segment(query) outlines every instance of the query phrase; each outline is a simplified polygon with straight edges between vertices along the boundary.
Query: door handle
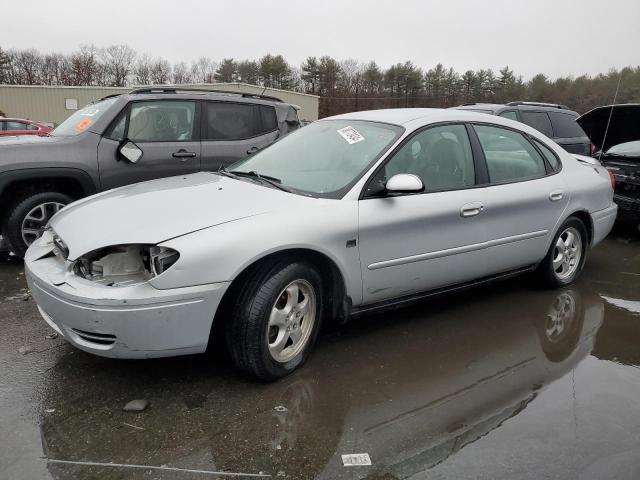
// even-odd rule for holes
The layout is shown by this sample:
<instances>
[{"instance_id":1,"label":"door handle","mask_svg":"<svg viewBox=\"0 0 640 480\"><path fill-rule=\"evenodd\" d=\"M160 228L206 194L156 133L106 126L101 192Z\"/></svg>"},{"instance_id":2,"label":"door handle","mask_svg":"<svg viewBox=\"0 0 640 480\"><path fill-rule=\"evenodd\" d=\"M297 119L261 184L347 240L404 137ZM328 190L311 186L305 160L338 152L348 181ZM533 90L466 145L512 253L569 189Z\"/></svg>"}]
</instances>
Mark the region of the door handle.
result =
<instances>
[{"instance_id":1,"label":"door handle","mask_svg":"<svg viewBox=\"0 0 640 480\"><path fill-rule=\"evenodd\" d=\"M470 217L478 215L484 209L484 205L478 201L473 203L466 204L461 207L460 212L461 217Z\"/></svg>"},{"instance_id":2,"label":"door handle","mask_svg":"<svg viewBox=\"0 0 640 480\"><path fill-rule=\"evenodd\" d=\"M178 151L173 153L172 156L174 158L184 159L197 157L195 152L189 152L183 149L181 149Z\"/></svg>"},{"instance_id":3,"label":"door handle","mask_svg":"<svg viewBox=\"0 0 640 480\"><path fill-rule=\"evenodd\" d=\"M260 150L260 148L256 146L254 146L250 148L245 152L249 155L255 153Z\"/></svg>"},{"instance_id":4,"label":"door handle","mask_svg":"<svg viewBox=\"0 0 640 480\"><path fill-rule=\"evenodd\" d=\"M558 201L562 199L563 197L563 191L559 190L555 191L550 192L549 196L549 200L552 201Z\"/></svg>"}]
</instances>

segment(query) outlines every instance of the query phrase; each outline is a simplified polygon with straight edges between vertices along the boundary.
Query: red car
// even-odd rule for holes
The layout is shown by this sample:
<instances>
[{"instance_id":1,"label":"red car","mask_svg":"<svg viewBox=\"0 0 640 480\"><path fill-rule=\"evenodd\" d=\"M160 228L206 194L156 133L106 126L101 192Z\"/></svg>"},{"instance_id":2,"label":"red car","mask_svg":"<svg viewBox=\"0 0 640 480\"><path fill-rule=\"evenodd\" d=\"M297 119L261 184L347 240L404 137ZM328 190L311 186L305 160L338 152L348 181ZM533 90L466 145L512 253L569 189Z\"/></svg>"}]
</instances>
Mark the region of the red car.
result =
<instances>
[{"instance_id":1,"label":"red car","mask_svg":"<svg viewBox=\"0 0 640 480\"><path fill-rule=\"evenodd\" d=\"M0 117L0 137L14 135L42 135L48 133L53 129L42 124L28 120L12 118L4 118Z\"/></svg>"}]
</instances>

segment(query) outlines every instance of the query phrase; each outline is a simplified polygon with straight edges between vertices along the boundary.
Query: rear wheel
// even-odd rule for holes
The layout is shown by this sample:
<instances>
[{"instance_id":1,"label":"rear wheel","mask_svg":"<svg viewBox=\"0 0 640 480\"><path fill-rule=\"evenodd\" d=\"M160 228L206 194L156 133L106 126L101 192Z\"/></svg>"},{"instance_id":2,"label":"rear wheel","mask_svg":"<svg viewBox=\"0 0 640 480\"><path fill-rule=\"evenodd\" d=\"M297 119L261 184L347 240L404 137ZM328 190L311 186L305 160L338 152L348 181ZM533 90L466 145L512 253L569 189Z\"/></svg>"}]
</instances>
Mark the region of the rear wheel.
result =
<instances>
[{"instance_id":1,"label":"rear wheel","mask_svg":"<svg viewBox=\"0 0 640 480\"><path fill-rule=\"evenodd\" d=\"M552 288L562 287L573 283L579 276L585 263L588 244L588 239L585 226L581 220L575 217L569 217L558 230L545 258L539 266L539 272L545 284Z\"/></svg>"},{"instance_id":2,"label":"rear wheel","mask_svg":"<svg viewBox=\"0 0 640 480\"><path fill-rule=\"evenodd\" d=\"M227 330L227 344L234 363L243 370L265 380L275 380L292 372L306 360L316 340L322 316L322 280L319 274L311 264L303 261L282 261L262 266L256 271L253 279L248 281L241 290L236 301Z\"/></svg>"},{"instance_id":3,"label":"rear wheel","mask_svg":"<svg viewBox=\"0 0 640 480\"><path fill-rule=\"evenodd\" d=\"M9 211L3 231L8 248L19 257L23 257L29 245L42 235L49 220L62 208L73 201L68 195L57 192L34 192L20 198L9 207Z\"/></svg>"}]
</instances>

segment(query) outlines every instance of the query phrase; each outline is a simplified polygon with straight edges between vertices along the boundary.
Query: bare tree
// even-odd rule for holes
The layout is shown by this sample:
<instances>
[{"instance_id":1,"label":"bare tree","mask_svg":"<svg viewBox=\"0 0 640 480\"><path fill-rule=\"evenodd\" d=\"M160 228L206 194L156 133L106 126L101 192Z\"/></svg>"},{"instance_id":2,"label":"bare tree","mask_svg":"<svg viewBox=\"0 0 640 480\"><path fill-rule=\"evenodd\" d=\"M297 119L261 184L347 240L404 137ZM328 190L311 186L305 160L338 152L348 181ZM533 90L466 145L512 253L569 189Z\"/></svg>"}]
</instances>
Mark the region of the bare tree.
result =
<instances>
[{"instance_id":1,"label":"bare tree","mask_svg":"<svg viewBox=\"0 0 640 480\"><path fill-rule=\"evenodd\" d=\"M136 56L136 52L130 47L126 45L111 45L101 51L101 56L104 66L108 84L111 86L126 86L129 77L132 71Z\"/></svg>"},{"instance_id":2,"label":"bare tree","mask_svg":"<svg viewBox=\"0 0 640 480\"><path fill-rule=\"evenodd\" d=\"M153 62L151 66L151 71L150 75L151 83L155 85L160 85L169 83L171 76L171 67L170 63L166 60L161 58L156 58Z\"/></svg>"},{"instance_id":3,"label":"bare tree","mask_svg":"<svg viewBox=\"0 0 640 480\"><path fill-rule=\"evenodd\" d=\"M139 85L148 85L152 83L151 81L152 59L149 54L144 54L139 56L134 69L135 79L135 83Z\"/></svg>"},{"instance_id":4,"label":"bare tree","mask_svg":"<svg viewBox=\"0 0 640 480\"><path fill-rule=\"evenodd\" d=\"M183 61L174 64L173 69L173 84L181 84L190 83L192 80L191 72L189 70L185 62Z\"/></svg>"},{"instance_id":5,"label":"bare tree","mask_svg":"<svg viewBox=\"0 0 640 480\"><path fill-rule=\"evenodd\" d=\"M214 61L207 57L200 57L197 61L193 63L192 68L193 81L197 82L208 83L213 83L214 79L214 75L216 70L217 65Z\"/></svg>"},{"instance_id":6,"label":"bare tree","mask_svg":"<svg viewBox=\"0 0 640 480\"><path fill-rule=\"evenodd\" d=\"M15 57L14 60L19 79L19 83L29 85L41 84L41 73L43 62L43 57L36 49L20 50Z\"/></svg>"}]
</instances>

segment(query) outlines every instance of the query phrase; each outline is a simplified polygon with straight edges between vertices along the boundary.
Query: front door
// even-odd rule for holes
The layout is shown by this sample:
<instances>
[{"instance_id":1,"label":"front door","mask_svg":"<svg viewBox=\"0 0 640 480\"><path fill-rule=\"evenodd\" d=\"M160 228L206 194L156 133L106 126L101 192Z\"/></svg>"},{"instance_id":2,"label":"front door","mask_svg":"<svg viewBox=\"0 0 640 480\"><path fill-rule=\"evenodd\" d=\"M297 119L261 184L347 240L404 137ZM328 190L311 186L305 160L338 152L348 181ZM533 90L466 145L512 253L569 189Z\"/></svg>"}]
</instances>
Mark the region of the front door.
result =
<instances>
[{"instance_id":1,"label":"front door","mask_svg":"<svg viewBox=\"0 0 640 480\"><path fill-rule=\"evenodd\" d=\"M199 171L201 166L201 150L199 136L197 105L195 101L172 100L134 101L126 107L101 140L98 147L98 159L102 186L104 190L133 183L159 178L193 173ZM118 148L124 138L134 142L143 152L141 159L135 164L128 161L118 154Z\"/></svg>"},{"instance_id":2,"label":"front door","mask_svg":"<svg viewBox=\"0 0 640 480\"><path fill-rule=\"evenodd\" d=\"M363 285L363 299L366 304L459 283L483 276L486 271L486 245L487 233L482 222L485 189L477 187L475 163L466 127L460 124L448 124L427 128L413 135L386 163L374 177L371 184L389 179L397 173L410 173L418 176L426 187L423 193L392 196L374 195L359 201L359 244Z\"/></svg>"}]
</instances>

